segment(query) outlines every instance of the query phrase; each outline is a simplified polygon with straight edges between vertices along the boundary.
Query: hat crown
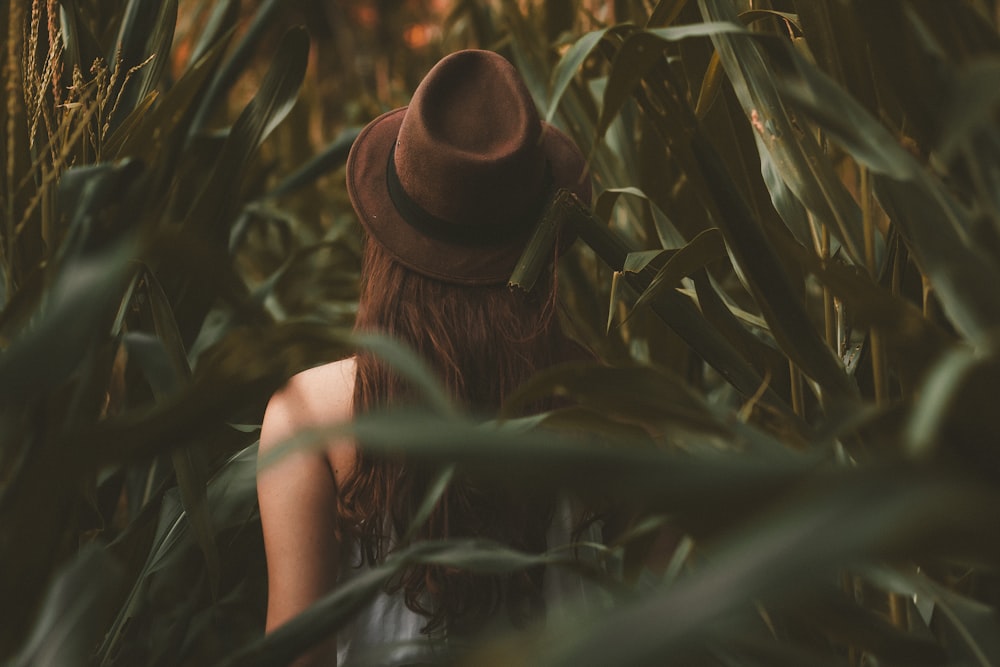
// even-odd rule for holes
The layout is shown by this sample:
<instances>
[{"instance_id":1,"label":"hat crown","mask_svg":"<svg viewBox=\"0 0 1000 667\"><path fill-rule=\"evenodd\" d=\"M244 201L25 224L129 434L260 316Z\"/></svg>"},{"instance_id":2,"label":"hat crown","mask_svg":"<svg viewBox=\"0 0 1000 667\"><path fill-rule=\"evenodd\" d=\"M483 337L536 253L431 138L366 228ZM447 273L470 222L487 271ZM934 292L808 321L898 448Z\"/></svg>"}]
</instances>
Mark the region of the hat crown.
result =
<instances>
[{"instance_id":1,"label":"hat crown","mask_svg":"<svg viewBox=\"0 0 1000 667\"><path fill-rule=\"evenodd\" d=\"M400 183L410 198L431 215L456 225L517 225L520 217L536 213L545 189L545 156L541 147L542 126L529 92L513 66L500 55L486 51L468 50L453 54L441 60L428 74L415 92L399 130L393 159Z\"/></svg>"},{"instance_id":2,"label":"hat crown","mask_svg":"<svg viewBox=\"0 0 1000 667\"><path fill-rule=\"evenodd\" d=\"M586 160L570 138L540 118L524 82L510 63L496 53L468 50L447 56L431 69L414 94L410 105L387 112L370 122L355 139L347 163L346 183L352 204L369 236L406 268L432 279L459 285L497 285L508 281L551 192L567 188L589 203L591 192ZM574 236L561 234L555 254L567 248Z\"/></svg>"}]
</instances>

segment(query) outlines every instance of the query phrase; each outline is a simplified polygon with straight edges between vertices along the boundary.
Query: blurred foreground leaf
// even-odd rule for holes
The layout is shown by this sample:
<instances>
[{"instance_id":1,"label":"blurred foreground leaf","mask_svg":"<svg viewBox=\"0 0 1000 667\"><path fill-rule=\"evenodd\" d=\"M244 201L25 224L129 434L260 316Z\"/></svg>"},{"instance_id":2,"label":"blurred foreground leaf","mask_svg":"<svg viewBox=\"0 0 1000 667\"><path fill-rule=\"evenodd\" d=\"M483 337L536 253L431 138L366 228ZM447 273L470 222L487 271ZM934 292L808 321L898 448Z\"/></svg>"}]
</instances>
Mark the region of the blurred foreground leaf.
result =
<instances>
[{"instance_id":1,"label":"blurred foreground leaf","mask_svg":"<svg viewBox=\"0 0 1000 667\"><path fill-rule=\"evenodd\" d=\"M91 546L84 549L53 578L30 635L18 655L9 663L11 667L48 666L72 667L90 665L90 657L94 644L103 634L107 620L113 614L117 591L121 584L121 572L111 555L96 546Z\"/></svg>"}]
</instances>

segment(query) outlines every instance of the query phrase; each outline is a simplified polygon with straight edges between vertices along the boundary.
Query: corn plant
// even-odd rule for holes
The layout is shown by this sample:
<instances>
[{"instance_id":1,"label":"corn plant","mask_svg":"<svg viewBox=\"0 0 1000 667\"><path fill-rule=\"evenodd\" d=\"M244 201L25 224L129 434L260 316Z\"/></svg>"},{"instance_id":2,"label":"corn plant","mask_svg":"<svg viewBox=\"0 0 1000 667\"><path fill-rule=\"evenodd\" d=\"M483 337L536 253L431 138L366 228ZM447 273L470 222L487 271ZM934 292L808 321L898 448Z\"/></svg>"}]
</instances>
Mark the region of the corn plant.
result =
<instances>
[{"instance_id":1,"label":"corn plant","mask_svg":"<svg viewBox=\"0 0 1000 667\"><path fill-rule=\"evenodd\" d=\"M296 129L281 124L299 93L309 44L281 2L263 2L238 31L239 3L202 3L200 29L177 36L177 3L13 1L3 18L4 138L0 408L1 659L19 664L281 665L349 621L366 599L410 562L432 562L492 573L527 567L582 568L602 593L590 607L554 609L548 623L458 648L442 660L469 665L999 665L997 461L990 409L999 366L994 337L1000 315L997 174L998 7L995 2L661 0L657 3L457 3L445 21L441 47L474 44L501 49L520 68L544 117L568 131L589 157L597 188L592 203L560 198L551 212L581 239L558 268L566 325L603 360L545 370L513 394L497 419L483 424L455 408L420 362L388 340L348 338L359 247L337 178L319 195L312 180L342 164L353 130L281 173L267 172L271 131L294 144ZM426 399L423 410L382 414L301 435L285 448L319 446L332 434L352 433L369 446L526 485L550 485L605 513L605 542L587 563L562 550L530 555L471 539L412 544L266 638L261 636L262 558L253 494L256 429L265 397L294 371L350 351L366 344L417 383ZM252 101L232 112L234 82L260 65L255 52L266 52L267 70ZM505 419L551 393L569 398L566 407L529 419ZM296 214L321 197L340 213L313 225ZM650 543L664 533L675 539L668 562L649 568ZM365 115L398 102L356 92ZM322 293L301 278L322 262ZM420 76L402 68L398 80L410 88Z\"/></svg>"},{"instance_id":2,"label":"corn plant","mask_svg":"<svg viewBox=\"0 0 1000 667\"><path fill-rule=\"evenodd\" d=\"M258 157L266 140L291 112L306 72L310 40L303 28L279 29L290 18L282 2L263 3L237 35L238 2L213 2L199 27L177 35L178 2L68 3L14 0L3 12L3 146L0 319L2 395L0 525L2 612L0 655L11 664L151 664L224 654L228 648L213 639L220 628L237 637L257 634L264 590L251 475L240 477L233 462L253 458L254 427L265 399L290 373L345 349L339 329L350 323L357 245L335 230L325 239L299 233L291 252L263 279L250 273L245 257L255 229L309 229L282 212L281 197L304 188L344 160L351 135L281 174ZM272 301L287 288L287 279L322 251L341 257L340 295L331 289L326 324L275 324ZM232 114L229 90L266 47L269 65L250 101ZM251 362L250 347L275 348Z\"/></svg>"}]
</instances>

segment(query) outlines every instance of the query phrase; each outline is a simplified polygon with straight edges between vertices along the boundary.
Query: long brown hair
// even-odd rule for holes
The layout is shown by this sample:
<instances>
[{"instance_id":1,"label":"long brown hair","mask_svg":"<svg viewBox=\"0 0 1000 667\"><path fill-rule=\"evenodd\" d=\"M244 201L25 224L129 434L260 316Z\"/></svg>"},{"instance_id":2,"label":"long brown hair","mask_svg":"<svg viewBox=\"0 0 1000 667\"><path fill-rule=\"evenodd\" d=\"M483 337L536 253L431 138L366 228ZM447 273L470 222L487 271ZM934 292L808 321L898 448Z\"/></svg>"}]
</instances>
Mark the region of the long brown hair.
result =
<instances>
[{"instance_id":1,"label":"long brown hair","mask_svg":"<svg viewBox=\"0 0 1000 667\"><path fill-rule=\"evenodd\" d=\"M375 241L366 240L356 331L385 333L411 346L431 367L454 398L475 414L494 413L508 394L539 369L580 354L580 348L563 336L554 313L554 282L529 294L511 291L507 286L486 287L453 285L426 278L395 262ZM477 630L504 605L516 625L543 609L541 567L505 576L487 576L434 566L413 566L390 586L390 591L402 591L407 607L429 618L423 631L462 634ZM527 552L542 552L546 547L546 535L553 513L553 498L545 491L533 493L458 473L414 540L459 537L488 538ZM380 563L391 550L404 545L393 542L405 533L436 472L396 458L375 455L360 448L355 469L340 492L342 529L360 542L363 561ZM356 415L408 402L414 397L404 381L375 356L363 351L357 354L353 410Z\"/></svg>"}]
</instances>

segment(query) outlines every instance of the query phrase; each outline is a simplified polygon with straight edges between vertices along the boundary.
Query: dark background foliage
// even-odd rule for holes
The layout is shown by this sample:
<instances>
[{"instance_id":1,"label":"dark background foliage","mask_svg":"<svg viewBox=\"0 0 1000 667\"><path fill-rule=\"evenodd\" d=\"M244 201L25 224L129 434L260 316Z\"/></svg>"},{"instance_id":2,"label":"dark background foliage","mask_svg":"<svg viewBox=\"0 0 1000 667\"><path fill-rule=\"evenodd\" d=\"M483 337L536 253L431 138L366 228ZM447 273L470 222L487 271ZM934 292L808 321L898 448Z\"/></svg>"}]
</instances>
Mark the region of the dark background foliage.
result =
<instances>
[{"instance_id":1,"label":"dark background foliage","mask_svg":"<svg viewBox=\"0 0 1000 667\"><path fill-rule=\"evenodd\" d=\"M0 250L0 660L9 665L278 665L348 620L361 601L405 564L420 560L487 571L567 563L567 553L523 554L473 540L416 544L268 638L261 637L265 579L254 491L257 429L266 397L295 371L370 345L424 387L426 409L346 424L370 443L432 462L478 468L520 483L554 485L590 504L629 508L590 574L605 592L602 604L446 658L470 664L999 665L997 427L991 412L997 391L1000 264L999 10L995 1L719 0L484 2L149 0L11 0L0 13L3 82ZM439 55L468 45L497 49L519 66L543 115L572 134L590 159L596 184L594 202L556 201L548 219L574 226L582 241L558 268L566 325L605 362L550 369L520 388L507 410L551 392L573 396L574 407L502 426L474 424L453 408L418 362L389 340L351 338L358 269L359 233L343 187L343 162L360 125L402 103ZM641 570L650 536L665 525L679 538L664 571ZM287 444L316 447L324 432Z\"/></svg>"}]
</instances>

